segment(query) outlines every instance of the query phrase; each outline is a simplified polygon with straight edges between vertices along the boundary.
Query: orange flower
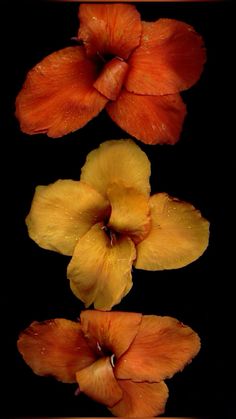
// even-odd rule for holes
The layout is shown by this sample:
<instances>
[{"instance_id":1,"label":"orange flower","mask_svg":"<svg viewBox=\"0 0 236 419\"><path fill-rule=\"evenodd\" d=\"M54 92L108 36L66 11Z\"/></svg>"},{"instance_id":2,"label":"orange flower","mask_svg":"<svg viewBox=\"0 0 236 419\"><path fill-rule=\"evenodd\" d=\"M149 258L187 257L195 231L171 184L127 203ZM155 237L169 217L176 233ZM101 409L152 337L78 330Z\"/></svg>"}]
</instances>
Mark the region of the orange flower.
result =
<instances>
[{"instance_id":1,"label":"orange flower","mask_svg":"<svg viewBox=\"0 0 236 419\"><path fill-rule=\"evenodd\" d=\"M133 4L81 4L79 10L80 26L77 38L82 45L66 48L49 55L30 71L16 101L16 115L20 122L22 131L29 134L46 133L51 137L60 137L82 127L105 107L110 116L120 127L131 135L147 144L165 143L174 144L179 138L186 111L185 106L178 92L189 88L199 79L205 60L205 52L202 39L190 25L179 21L168 19L160 19L155 22L141 22L140 16Z\"/></svg>"},{"instance_id":2,"label":"orange flower","mask_svg":"<svg viewBox=\"0 0 236 419\"><path fill-rule=\"evenodd\" d=\"M200 350L200 340L197 334L189 327L184 325L174 318L151 315L142 315L137 313L111 312L89 311L82 312L79 323L63 319L50 320L42 323L34 322L21 335L18 341L18 348L25 361L37 375L51 375L63 382L67 383L78 382L79 390L95 400L106 405L113 414L117 416L144 417L158 415L164 412L165 406L168 396L168 389L163 380L171 377L177 372L183 369Z\"/></svg>"},{"instance_id":3,"label":"orange flower","mask_svg":"<svg viewBox=\"0 0 236 419\"><path fill-rule=\"evenodd\" d=\"M26 221L30 237L41 247L72 256L67 272L72 291L87 307L94 303L96 309L109 310L127 294L132 286L131 268L133 264L137 269L154 270L173 269L180 268L196 260L205 250L208 244L209 224L193 206L161 192L150 197L150 163L145 153L131 140L114 140L102 143L99 148L89 153L81 172L80 181L60 180L47 186L38 186Z\"/></svg>"}]
</instances>

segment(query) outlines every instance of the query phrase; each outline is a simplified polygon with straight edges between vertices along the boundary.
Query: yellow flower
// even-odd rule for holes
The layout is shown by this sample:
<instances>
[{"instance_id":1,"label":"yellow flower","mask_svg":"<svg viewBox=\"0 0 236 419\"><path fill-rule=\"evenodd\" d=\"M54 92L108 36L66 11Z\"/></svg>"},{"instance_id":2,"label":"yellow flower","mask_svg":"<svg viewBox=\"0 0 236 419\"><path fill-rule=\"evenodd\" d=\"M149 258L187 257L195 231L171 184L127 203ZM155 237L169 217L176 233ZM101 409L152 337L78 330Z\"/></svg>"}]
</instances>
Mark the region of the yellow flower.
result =
<instances>
[{"instance_id":1,"label":"yellow flower","mask_svg":"<svg viewBox=\"0 0 236 419\"><path fill-rule=\"evenodd\" d=\"M40 246L72 257L67 269L67 273L73 293L88 306L93 304L96 309L109 310L120 301L132 288L132 264L138 269L153 270L176 269L187 265L200 257L207 247L209 235L209 224L192 205L169 196L165 193L159 193L150 197L150 163L145 153L131 140L115 140L102 143L99 148L89 153L81 172L80 181L66 180L59 180L47 186L38 186L26 222L30 237Z\"/></svg>"}]
</instances>

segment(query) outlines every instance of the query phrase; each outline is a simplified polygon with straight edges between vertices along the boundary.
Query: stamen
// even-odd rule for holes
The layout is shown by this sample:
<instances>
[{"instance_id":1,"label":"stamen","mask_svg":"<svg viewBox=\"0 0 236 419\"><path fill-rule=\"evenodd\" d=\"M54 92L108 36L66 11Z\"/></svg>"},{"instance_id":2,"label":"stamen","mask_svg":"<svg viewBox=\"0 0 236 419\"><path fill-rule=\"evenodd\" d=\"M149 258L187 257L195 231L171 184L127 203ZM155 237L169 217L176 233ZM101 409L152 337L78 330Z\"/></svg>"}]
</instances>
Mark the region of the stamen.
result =
<instances>
[{"instance_id":1,"label":"stamen","mask_svg":"<svg viewBox=\"0 0 236 419\"><path fill-rule=\"evenodd\" d=\"M115 358L115 354L113 354L110 359L110 362L113 368L115 367L115 363L116 359Z\"/></svg>"},{"instance_id":2,"label":"stamen","mask_svg":"<svg viewBox=\"0 0 236 419\"><path fill-rule=\"evenodd\" d=\"M116 244L117 236L116 238L116 233L108 227L105 225L101 227L102 231L103 229L104 231L109 238L110 240L111 247L112 247Z\"/></svg>"}]
</instances>

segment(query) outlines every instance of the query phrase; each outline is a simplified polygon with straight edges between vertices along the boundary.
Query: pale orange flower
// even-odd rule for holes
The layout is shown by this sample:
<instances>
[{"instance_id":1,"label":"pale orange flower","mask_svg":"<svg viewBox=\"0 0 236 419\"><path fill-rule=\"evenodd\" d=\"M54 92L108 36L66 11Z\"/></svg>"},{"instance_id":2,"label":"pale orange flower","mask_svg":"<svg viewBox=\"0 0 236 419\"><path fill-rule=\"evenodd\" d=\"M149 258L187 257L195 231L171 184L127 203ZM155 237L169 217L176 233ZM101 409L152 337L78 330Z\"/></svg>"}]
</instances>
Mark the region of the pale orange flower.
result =
<instances>
[{"instance_id":1,"label":"pale orange flower","mask_svg":"<svg viewBox=\"0 0 236 419\"><path fill-rule=\"evenodd\" d=\"M21 335L18 341L18 348L25 361L37 375L52 375L58 380L67 383L78 382L79 390L98 402L105 404L114 415L119 416L140 417L155 416L163 413L168 396L168 389L163 380L171 377L177 372L182 370L186 364L190 362L200 349L200 340L197 334L189 327L171 317L163 317L152 315L142 315L137 313L113 312L87 311L82 312L79 323L63 319L50 320L41 323L33 322Z\"/></svg>"},{"instance_id":2,"label":"pale orange flower","mask_svg":"<svg viewBox=\"0 0 236 419\"><path fill-rule=\"evenodd\" d=\"M169 196L165 193L158 193L150 197L150 163L145 153L131 140L114 140L102 143L99 148L89 153L81 172L80 181L60 180L47 186L37 186L30 211L26 219L29 235L40 247L72 256L67 272L71 288L75 295L84 302L87 307L93 304L96 309L109 310L127 294L132 286L131 265L138 269L153 270L176 269L187 265L200 257L207 247L209 235L209 224L192 205Z\"/></svg>"},{"instance_id":3,"label":"pale orange flower","mask_svg":"<svg viewBox=\"0 0 236 419\"><path fill-rule=\"evenodd\" d=\"M155 22L141 22L140 16L134 5L128 4L81 4L79 10L80 26L77 39L83 44L60 50L48 56L30 71L16 101L16 115L23 131L29 134L46 133L51 137L60 137L82 127L105 108L114 122L131 135L148 144L165 143L174 144L179 138L186 113L186 109L179 92L188 89L199 79L206 58L202 39L190 25L176 20L168 19L160 19Z\"/></svg>"}]
</instances>

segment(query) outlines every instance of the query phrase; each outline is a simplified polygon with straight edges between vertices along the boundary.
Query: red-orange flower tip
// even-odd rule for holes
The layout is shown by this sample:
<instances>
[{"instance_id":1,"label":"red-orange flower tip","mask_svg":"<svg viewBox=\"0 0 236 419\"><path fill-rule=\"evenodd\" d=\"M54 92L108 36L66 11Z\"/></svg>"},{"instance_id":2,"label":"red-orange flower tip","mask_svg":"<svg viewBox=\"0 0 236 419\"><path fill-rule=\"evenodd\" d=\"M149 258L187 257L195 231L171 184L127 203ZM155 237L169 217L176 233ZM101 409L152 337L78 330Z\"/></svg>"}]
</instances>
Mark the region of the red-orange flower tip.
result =
<instances>
[{"instance_id":1,"label":"red-orange flower tip","mask_svg":"<svg viewBox=\"0 0 236 419\"><path fill-rule=\"evenodd\" d=\"M163 413L168 396L168 388L162 380L181 370L196 355L200 348L200 341L198 336L192 329L173 318L154 316L143 316L139 313L90 311L82 311L80 323L59 319L39 323L35 322L22 333L18 341L18 348L25 361L37 375L52 375L60 381L69 382L78 381L80 391L98 402L106 405L115 416L138 417L156 416Z\"/></svg>"},{"instance_id":2,"label":"red-orange flower tip","mask_svg":"<svg viewBox=\"0 0 236 419\"><path fill-rule=\"evenodd\" d=\"M140 16L134 5L117 3L101 4L80 4L79 13L80 25L78 37L82 45L63 49L48 56L30 71L16 101L16 115L19 120L22 131L29 134L45 133L51 137L59 137L83 127L89 121L105 108L115 123L134 137L148 144L166 143L173 144L179 139L186 114L186 109L179 92L192 86L200 77L206 57L202 39L189 24L169 19L160 19L155 22L141 22Z\"/></svg>"}]
</instances>

